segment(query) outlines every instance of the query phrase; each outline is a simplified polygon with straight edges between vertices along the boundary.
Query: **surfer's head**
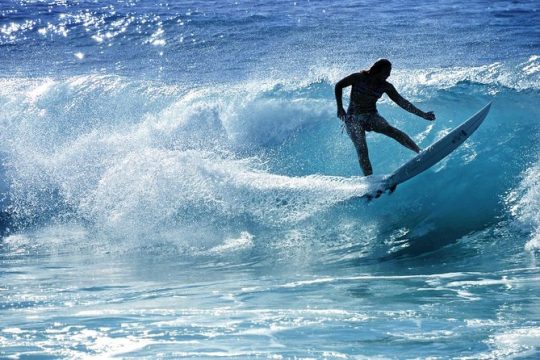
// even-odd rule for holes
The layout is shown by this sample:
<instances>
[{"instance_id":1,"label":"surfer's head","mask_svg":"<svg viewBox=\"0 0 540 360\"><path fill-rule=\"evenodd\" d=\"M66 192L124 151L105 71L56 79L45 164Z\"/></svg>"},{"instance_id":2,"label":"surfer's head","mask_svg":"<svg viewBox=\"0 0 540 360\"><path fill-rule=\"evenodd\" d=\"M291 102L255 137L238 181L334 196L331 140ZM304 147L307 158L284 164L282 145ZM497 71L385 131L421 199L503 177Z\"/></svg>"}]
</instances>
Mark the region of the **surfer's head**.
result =
<instances>
[{"instance_id":1,"label":"surfer's head","mask_svg":"<svg viewBox=\"0 0 540 360\"><path fill-rule=\"evenodd\" d=\"M386 59L379 59L374 63L368 71L369 74L374 77L378 80L383 81L387 79L390 75L392 66L390 61Z\"/></svg>"}]
</instances>

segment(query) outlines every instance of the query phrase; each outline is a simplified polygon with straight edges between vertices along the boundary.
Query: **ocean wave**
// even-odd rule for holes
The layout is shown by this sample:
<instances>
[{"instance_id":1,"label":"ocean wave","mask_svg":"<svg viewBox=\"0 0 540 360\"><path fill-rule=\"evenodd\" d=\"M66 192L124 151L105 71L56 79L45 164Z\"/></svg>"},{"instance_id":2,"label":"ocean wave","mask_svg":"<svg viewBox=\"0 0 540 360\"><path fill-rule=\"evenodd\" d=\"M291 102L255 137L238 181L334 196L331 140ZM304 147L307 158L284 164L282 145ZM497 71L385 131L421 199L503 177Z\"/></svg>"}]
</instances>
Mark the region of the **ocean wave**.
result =
<instances>
[{"instance_id":1,"label":"ocean wave","mask_svg":"<svg viewBox=\"0 0 540 360\"><path fill-rule=\"evenodd\" d=\"M139 236L172 227L196 227L204 222L219 228L225 223L238 224L240 234L251 223L269 227L291 226L306 221L325 211L331 211L331 217L339 218L344 209L335 206L364 193L371 184L359 178L359 169L350 140L342 134L334 113L333 86L339 72L314 72L311 78L299 83L289 80L264 80L196 88L129 79L116 76L87 75L58 79L35 79L5 78L1 80L0 101L5 111L0 115L4 182L3 191L10 204L3 209L23 225L54 219L80 219L104 230ZM423 122L411 122L406 114L386 101L379 108L390 120L409 133L424 147L468 117L489 100L495 99L493 111L483 128L450 158L440 164L393 201L382 201L380 207L398 214L429 207L429 197L446 204L440 214L450 214L462 208L448 199L462 196L473 212L487 213L463 228L473 229L485 219L496 215L492 212L510 182L499 173L518 174L525 171L535 152L537 80L537 57L531 57L521 68L521 75L514 75L499 63L475 68L396 71L392 79L405 96L414 99L420 106L435 108L439 119L426 129ZM370 146L378 174L392 171L412 155L387 139L370 135ZM441 226L442 216L422 218L409 226L408 236L421 237L425 230ZM377 216L377 210L368 210L365 216ZM519 93L521 108L513 106ZM518 161L511 160L516 152L522 155ZM482 178L490 180L481 186Z\"/></svg>"}]
</instances>

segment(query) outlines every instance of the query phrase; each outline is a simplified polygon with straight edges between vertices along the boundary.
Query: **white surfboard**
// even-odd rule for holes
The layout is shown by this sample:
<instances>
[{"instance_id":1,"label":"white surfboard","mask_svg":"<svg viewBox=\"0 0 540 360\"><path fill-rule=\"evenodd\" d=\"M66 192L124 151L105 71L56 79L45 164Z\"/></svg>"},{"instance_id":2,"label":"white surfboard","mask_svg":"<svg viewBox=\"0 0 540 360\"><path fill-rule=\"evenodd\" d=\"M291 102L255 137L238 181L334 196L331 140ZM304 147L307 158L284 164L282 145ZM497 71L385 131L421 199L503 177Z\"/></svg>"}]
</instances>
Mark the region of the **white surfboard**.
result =
<instances>
[{"instance_id":1,"label":"white surfboard","mask_svg":"<svg viewBox=\"0 0 540 360\"><path fill-rule=\"evenodd\" d=\"M403 165L391 174L381 177L381 185L376 191L365 196L369 199L373 197L377 197L385 191L395 189L396 186L408 180L433 166L452 152L464 142L482 123L490 110L491 102L478 112L448 134L424 150L415 157Z\"/></svg>"}]
</instances>

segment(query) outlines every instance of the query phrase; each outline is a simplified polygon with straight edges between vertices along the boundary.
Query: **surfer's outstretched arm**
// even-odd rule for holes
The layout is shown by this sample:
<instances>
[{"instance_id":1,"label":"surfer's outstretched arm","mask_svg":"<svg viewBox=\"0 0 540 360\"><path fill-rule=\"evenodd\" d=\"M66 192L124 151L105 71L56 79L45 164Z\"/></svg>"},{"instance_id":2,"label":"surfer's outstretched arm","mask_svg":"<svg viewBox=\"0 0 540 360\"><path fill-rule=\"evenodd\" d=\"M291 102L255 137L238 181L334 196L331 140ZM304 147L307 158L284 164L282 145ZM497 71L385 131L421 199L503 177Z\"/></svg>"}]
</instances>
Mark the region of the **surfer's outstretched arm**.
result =
<instances>
[{"instance_id":1,"label":"surfer's outstretched arm","mask_svg":"<svg viewBox=\"0 0 540 360\"><path fill-rule=\"evenodd\" d=\"M435 120L435 114L432 112L424 112L416 107L411 103L400 95L392 84L387 83L387 87L385 92L387 93L391 100L392 100L402 108L411 113L430 121Z\"/></svg>"}]
</instances>

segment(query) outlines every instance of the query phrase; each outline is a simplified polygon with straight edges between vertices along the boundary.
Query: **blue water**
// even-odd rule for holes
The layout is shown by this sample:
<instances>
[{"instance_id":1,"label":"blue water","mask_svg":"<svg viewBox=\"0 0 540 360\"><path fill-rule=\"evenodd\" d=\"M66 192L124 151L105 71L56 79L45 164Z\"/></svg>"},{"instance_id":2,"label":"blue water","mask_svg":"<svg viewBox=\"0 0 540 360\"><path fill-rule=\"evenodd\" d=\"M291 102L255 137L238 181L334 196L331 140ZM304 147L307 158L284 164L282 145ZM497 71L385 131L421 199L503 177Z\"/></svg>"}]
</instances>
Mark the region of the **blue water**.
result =
<instances>
[{"instance_id":1,"label":"blue water","mask_svg":"<svg viewBox=\"0 0 540 360\"><path fill-rule=\"evenodd\" d=\"M90 358L375 359L535 359L540 357L540 270L537 263L540 246L540 13L537 1L393 1L376 4L352 1L189 1L177 2L107 1L0 1L0 357L25 359ZM402 95L422 109L435 111L437 119L433 124L407 113L384 97L378 109L389 122L410 134L421 147L426 147L493 100L487 120L465 144L436 166L369 204L354 198L367 192L372 184L362 178L353 147L335 115L334 84L347 74L370 66L379 56L388 58L395 64L390 80ZM414 155L387 137L369 133L368 144L376 175L391 172Z\"/></svg>"}]
</instances>

